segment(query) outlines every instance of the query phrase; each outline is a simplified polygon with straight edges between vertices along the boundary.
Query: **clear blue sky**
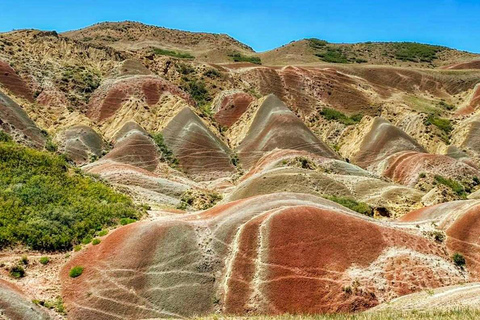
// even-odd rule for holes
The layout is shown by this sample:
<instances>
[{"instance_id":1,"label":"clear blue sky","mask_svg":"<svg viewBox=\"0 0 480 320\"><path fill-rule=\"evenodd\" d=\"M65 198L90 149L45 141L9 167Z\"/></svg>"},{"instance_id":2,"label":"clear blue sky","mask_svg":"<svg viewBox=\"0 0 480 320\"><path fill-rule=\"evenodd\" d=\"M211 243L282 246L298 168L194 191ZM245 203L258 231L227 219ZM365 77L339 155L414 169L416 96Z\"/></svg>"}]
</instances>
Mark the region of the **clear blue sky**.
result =
<instances>
[{"instance_id":1,"label":"clear blue sky","mask_svg":"<svg viewBox=\"0 0 480 320\"><path fill-rule=\"evenodd\" d=\"M132 20L155 25L185 30L226 33L260 51L269 50L291 41L309 37L317 37L333 42L392 41L412 41L444 45L459 49L480 53L480 0L405 0L401 1L369 0L350 0L308 1L302 0L254 1L250 0L234 1L181 0L163 1L141 0L105 0L16 1L0 0L0 31L9 31L13 29L31 28L62 31L81 28L98 22Z\"/></svg>"}]
</instances>

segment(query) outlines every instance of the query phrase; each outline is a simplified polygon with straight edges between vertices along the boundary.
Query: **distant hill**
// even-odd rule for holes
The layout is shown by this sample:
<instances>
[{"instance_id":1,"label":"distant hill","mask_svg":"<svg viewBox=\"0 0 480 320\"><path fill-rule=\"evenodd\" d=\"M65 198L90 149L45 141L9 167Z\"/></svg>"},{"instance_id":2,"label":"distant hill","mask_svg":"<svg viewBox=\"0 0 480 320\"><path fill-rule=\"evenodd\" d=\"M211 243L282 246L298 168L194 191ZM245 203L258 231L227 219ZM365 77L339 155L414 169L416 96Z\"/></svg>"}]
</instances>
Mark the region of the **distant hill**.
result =
<instances>
[{"instance_id":1,"label":"distant hill","mask_svg":"<svg viewBox=\"0 0 480 320\"><path fill-rule=\"evenodd\" d=\"M183 31L148 25L136 22L124 21L126 22L107 22L101 23L82 29L63 33L62 36L89 44L111 47L120 51L142 51L149 50L161 55L165 55L176 56L182 58L196 58L201 61L218 62L229 62L233 61L232 55L237 54L254 54L253 49L225 34L219 34Z\"/></svg>"},{"instance_id":2,"label":"distant hill","mask_svg":"<svg viewBox=\"0 0 480 320\"><path fill-rule=\"evenodd\" d=\"M480 55L439 46L408 42L370 42L351 44L343 44L329 43L326 41L312 38L295 41L281 47L259 54L264 64L271 65L300 64L312 64L321 62L328 63L345 63L368 64L403 66L431 67L437 67L451 64L459 62L471 61L473 59L480 59Z\"/></svg>"}]
</instances>

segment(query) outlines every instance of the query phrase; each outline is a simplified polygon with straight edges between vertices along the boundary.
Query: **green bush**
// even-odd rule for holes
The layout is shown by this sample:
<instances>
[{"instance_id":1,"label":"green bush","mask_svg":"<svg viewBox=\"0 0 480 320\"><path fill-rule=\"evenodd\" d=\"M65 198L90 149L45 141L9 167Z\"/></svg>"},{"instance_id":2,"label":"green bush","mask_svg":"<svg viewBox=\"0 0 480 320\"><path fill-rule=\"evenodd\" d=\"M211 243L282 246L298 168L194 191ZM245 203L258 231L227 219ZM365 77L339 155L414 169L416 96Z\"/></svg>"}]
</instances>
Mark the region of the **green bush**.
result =
<instances>
[{"instance_id":1,"label":"green bush","mask_svg":"<svg viewBox=\"0 0 480 320\"><path fill-rule=\"evenodd\" d=\"M179 52L167 50L159 48L154 48L152 52L156 55L169 56L182 59L194 59L194 55L193 57L191 54L184 52Z\"/></svg>"},{"instance_id":2,"label":"green bush","mask_svg":"<svg viewBox=\"0 0 480 320\"><path fill-rule=\"evenodd\" d=\"M340 48L326 47L324 51L322 52L316 53L315 55L323 60L323 61L333 63L348 63L349 61L347 57L342 51Z\"/></svg>"},{"instance_id":3,"label":"green bush","mask_svg":"<svg viewBox=\"0 0 480 320\"><path fill-rule=\"evenodd\" d=\"M58 149L57 145L49 138L49 140L48 138L45 145L45 149L50 152L56 152Z\"/></svg>"},{"instance_id":4,"label":"green bush","mask_svg":"<svg viewBox=\"0 0 480 320\"><path fill-rule=\"evenodd\" d=\"M204 105L212 99L210 97L204 81L192 78L183 77L182 80L182 86L181 84L182 89L189 93L193 100L200 106Z\"/></svg>"},{"instance_id":5,"label":"green bush","mask_svg":"<svg viewBox=\"0 0 480 320\"><path fill-rule=\"evenodd\" d=\"M251 56L246 56L242 54L237 52L229 55L231 57L234 62L247 62L261 65L261 60L259 57Z\"/></svg>"},{"instance_id":6,"label":"green bush","mask_svg":"<svg viewBox=\"0 0 480 320\"><path fill-rule=\"evenodd\" d=\"M28 257L25 255L23 256L22 257L20 262L25 265L28 265L29 263Z\"/></svg>"},{"instance_id":7,"label":"green bush","mask_svg":"<svg viewBox=\"0 0 480 320\"><path fill-rule=\"evenodd\" d=\"M308 38L310 39L305 39L308 41L310 46L315 49L323 49L328 43L327 41L315 38Z\"/></svg>"},{"instance_id":8,"label":"green bush","mask_svg":"<svg viewBox=\"0 0 480 320\"><path fill-rule=\"evenodd\" d=\"M75 278L80 276L83 272L84 268L80 266L75 266L70 270L69 275L71 278Z\"/></svg>"},{"instance_id":9,"label":"green bush","mask_svg":"<svg viewBox=\"0 0 480 320\"><path fill-rule=\"evenodd\" d=\"M43 257L41 257L39 261L42 265L45 265L49 263L50 262L50 258L45 256Z\"/></svg>"},{"instance_id":10,"label":"green bush","mask_svg":"<svg viewBox=\"0 0 480 320\"><path fill-rule=\"evenodd\" d=\"M17 265L12 267L11 267L9 271L10 276L11 276L14 278L21 278L25 276L25 271L23 267L19 265Z\"/></svg>"},{"instance_id":11,"label":"green bush","mask_svg":"<svg viewBox=\"0 0 480 320\"><path fill-rule=\"evenodd\" d=\"M367 216L373 217L373 209L367 204L362 202L358 202L355 200L347 197L335 196L327 196L324 198L326 198L339 204L352 210Z\"/></svg>"},{"instance_id":12,"label":"green bush","mask_svg":"<svg viewBox=\"0 0 480 320\"><path fill-rule=\"evenodd\" d=\"M212 79L221 77L221 73L216 69L211 68L204 72L204 76L209 77L207 78L212 78Z\"/></svg>"},{"instance_id":13,"label":"green bush","mask_svg":"<svg viewBox=\"0 0 480 320\"><path fill-rule=\"evenodd\" d=\"M159 132L151 135L156 144L160 151L162 160L166 161L170 166L175 168L178 167L179 162L178 161L175 157L173 153L168 147L165 143L163 135Z\"/></svg>"},{"instance_id":14,"label":"green bush","mask_svg":"<svg viewBox=\"0 0 480 320\"><path fill-rule=\"evenodd\" d=\"M418 43L401 42L399 43L393 43L392 46L394 55L396 59L404 61L421 62L431 62L437 58L437 54L445 49L445 47L422 44Z\"/></svg>"},{"instance_id":15,"label":"green bush","mask_svg":"<svg viewBox=\"0 0 480 320\"><path fill-rule=\"evenodd\" d=\"M455 106L453 105L451 105L443 101L439 102L438 104L440 107L449 111L451 111L455 109Z\"/></svg>"},{"instance_id":16,"label":"green bush","mask_svg":"<svg viewBox=\"0 0 480 320\"><path fill-rule=\"evenodd\" d=\"M114 191L104 184L71 169L62 157L24 147L13 143L0 143L0 248L22 244L36 250L60 250L69 249L87 236L92 236L96 230L106 227L116 225L123 216L138 220L142 213L134 206L130 198Z\"/></svg>"},{"instance_id":17,"label":"green bush","mask_svg":"<svg viewBox=\"0 0 480 320\"><path fill-rule=\"evenodd\" d=\"M457 181L443 177L439 175L435 175L435 177L434 177L436 181L437 182L448 187L454 191L457 195L463 198L466 198L466 193L465 189L463 185Z\"/></svg>"},{"instance_id":18,"label":"green bush","mask_svg":"<svg viewBox=\"0 0 480 320\"><path fill-rule=\"evenodd\" d=\"M448 119L440 118L433 116L435 115L430 115L425 121L426 126L427 125L431 125L430 124L435 126L447 134L450 134L453 129L453 127L450 120Z\"/></svg>"},{"instance_id":19,"label":"green bush","mask_svg":"<svg viewBox=\"0 0 480 320\"><path fill-rule=\"evenodd\" d=\"M460 267L464 267L466 263L465 259L463 255L457 252L453 254L452 259L455 264L456 265Z\"/></svg>"},{"instance_id":20,"label":"green bush","mask_svg":"<svg viewBox=\"0 0 480 320\"><path fill-rule=\"evenodd\" d=\"M95 238L94 240L93 238L92 245L97 245L101 243L101 240L97 238Z\"/></svg>"},{"instance_id":21,"label":"green bush","mask_svg":"<svg viewBox=\"0 0 480 320\"><path fill-rule=\"evenodd\" d=\"M100 237L107 235L109 231L107 230L103 230L97 233L99 234L96 234Z\"/></svg>"},{"instance_id":22,"label":"green bush","mask_svg":"<svg viewBox=\"0 0 480 320\"><path fill-rule=\"evenodd\" d=\"M126 225L136 222L136 220L134 219L127 218L124 218L120 219L120 224L124 226L125 225Z\"/></svg>"},{"instance_id":23,"label":"green bush","mask_svg":"<svg viewBox=\"0 0 480 320\"><path fill-rule=\"evenodd\" d=\"M363 115L359 114L354 115L350 117L334 109L327 108L323 108L320 113L326 120L332 120L340 122L346 125L352 125L357 123L360 122L363 117Z\"/></svg>"},{"instance_id":24,"label":"green bush","mask_svg":"<svg viewBox=\"0 0 480 320\"><path fill-rule=\"evenodd\" d=\"M0 130L0 142L11 142L12 140L12 138L7 133L2 130Z\"/></svg>"}]
</instances>

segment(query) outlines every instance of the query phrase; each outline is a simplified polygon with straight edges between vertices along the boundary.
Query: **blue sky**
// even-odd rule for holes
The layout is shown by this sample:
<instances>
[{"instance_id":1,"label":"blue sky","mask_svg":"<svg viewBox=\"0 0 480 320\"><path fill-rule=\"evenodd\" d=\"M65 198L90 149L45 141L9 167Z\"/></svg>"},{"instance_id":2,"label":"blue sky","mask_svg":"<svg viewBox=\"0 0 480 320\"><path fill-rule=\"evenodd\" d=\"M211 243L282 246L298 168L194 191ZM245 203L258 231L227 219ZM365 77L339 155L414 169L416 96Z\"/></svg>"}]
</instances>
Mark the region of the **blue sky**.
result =
<instances>
[{"instance_id":1,"label":"blue sky","mask_svg":"<svg viewBox=\"0 0 480 320\"><path fill-rule=\"evenodd\" d=\"M180 0L172 1L130 0L106 0L16 1L0 0L0 31L9 31L13 29L31 28L62 31L81 28L102 21L115 21L132 20L155 25L185 30L226 33L260 51L269 50L294 40L311 37L325 39L331 42L396 41L412 41L444 45L459 49L480 53L480 0L442 0L434 1L414 0L392 1L351 0L307 1L303 0L253 1L249 0L235 1Z\"/></svg>"}]
</instances>

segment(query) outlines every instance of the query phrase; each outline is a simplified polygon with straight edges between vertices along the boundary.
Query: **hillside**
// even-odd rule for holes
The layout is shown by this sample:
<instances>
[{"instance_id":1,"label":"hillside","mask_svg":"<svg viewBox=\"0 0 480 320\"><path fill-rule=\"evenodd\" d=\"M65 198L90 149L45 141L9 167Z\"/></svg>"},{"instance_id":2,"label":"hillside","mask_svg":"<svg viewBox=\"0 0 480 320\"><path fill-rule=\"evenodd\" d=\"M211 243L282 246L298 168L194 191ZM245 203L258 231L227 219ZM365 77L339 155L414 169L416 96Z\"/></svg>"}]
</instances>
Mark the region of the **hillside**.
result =
<instances>
[{"instance_id":1,"label":"hillside","mask_svg":"<svg viewBox=\"0 0 480 320\"><path fill-rule=\"evenodd\" d=\"M459 307L461 316L477 315L480 272L480 75L476 55L443 47L409 43L332 44L312 39L295 42L261 54L225 35L185 32L130 22L100 24L63 34L34 30L20 30L0 34L0 317L43 319L123 319L209 317L268 317L307 314L320 317L374 319L382 316L416 318L408 306L423 310L426 317L450 317Z\"/></svg>"},{"instance_id":2,"label":"hillside","mask_svg":"<svg viewBox=\"0 0 480 320\"><path fill-rule=\"evenodd\" d=\"M156 48L157 54L174 55L176 54L185 58L195 58L200 61L219 62L226 62L231 61L229 56L235 53L252 54L255 52L249 47L225 34L218 34L195 32L190 32L164 28L142 24L137 22L130 22L109 22L101 23L82 29L63 33L62 36L85 43L109 47L121 51L153 53Z\"/></svg>"},{"instance_id":3,"label":"hillside","mask_svg":"<svg viewBox=\"0 0 480 320\"><path fill-rule=\"evenodd\" d=\"M259 54L263 62L268 65L302 64L329 63L342 63L365 64L431 68L450 65L455 63L480 59L480 55L452 49L446 47L406 42L370 42L351 44L345 44L329 43L323 40L315 39L303 39L305 40L295 41L278 48L265 52Z\"/></svg>"}]
</instances>

